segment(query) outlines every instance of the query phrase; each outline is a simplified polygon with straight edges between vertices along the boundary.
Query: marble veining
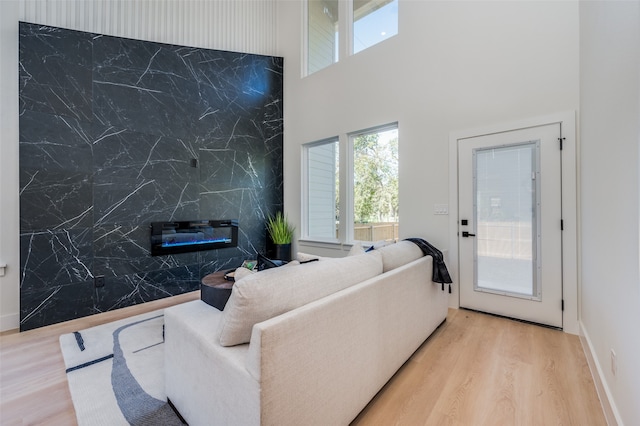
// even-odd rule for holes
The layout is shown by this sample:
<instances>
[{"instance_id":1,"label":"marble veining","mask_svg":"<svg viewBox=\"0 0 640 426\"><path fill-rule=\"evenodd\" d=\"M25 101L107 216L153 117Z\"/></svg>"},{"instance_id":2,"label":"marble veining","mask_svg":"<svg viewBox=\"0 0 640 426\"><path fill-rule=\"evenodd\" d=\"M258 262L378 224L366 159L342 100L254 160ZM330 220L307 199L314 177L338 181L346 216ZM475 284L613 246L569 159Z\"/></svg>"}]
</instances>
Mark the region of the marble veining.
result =
<instances>
[{"instance_id":1,"label":"marble veining","mask_svg":"<svg viewBox=\"0 0 640 426\"><path fill-rule=\"evenodd\" d=\"M21 330L25 330L198 289L202 275L232 268L266 250L264 217L282 208L282 140L283 58L155 43L20 22L19 70L20 88L20 170ZM195 219L239 219L239 247L167 256L150 256L150 222ZM94 287L95 276L105 276L105 287Z\"/></svg>"}]
</instances>

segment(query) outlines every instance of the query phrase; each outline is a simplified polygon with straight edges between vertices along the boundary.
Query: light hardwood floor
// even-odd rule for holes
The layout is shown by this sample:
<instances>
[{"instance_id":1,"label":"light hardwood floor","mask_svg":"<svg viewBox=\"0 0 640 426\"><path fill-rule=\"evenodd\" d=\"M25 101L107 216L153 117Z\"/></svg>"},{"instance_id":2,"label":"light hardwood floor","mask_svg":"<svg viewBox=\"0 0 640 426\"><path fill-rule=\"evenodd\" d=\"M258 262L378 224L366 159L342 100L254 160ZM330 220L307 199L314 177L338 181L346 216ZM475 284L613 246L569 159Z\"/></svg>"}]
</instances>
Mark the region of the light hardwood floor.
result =
<instances>
[{"instance_id":1,"label":"light hardwood floor","mask_svg":"<svg viewBox=\"0 0 640 426\"><path fill-rule=\"evenodd\" d=\"M590 371L578 337L555 330L471 311L450 309L447 320L414 354L354 421L353 425L497 425L545 426L550 425L607 425Z\"/></svg>"},{"instance_id":2,"label":"light hardwood floor","mask_svg":"<svg viewBox=\"0 0 640 426\"><path fill-rule=\"evenodd\" d=\"M601 425L606 424L585 357L577 337L553 330L464 310L450 310L446 322L417 351L354 421L353 425ZM76 425L75 415L68 388L58 341L58 335L199 298L199 291L178 296L21 333L1 333L0 341L0 425Z\"/></svg>"}]
</instances>

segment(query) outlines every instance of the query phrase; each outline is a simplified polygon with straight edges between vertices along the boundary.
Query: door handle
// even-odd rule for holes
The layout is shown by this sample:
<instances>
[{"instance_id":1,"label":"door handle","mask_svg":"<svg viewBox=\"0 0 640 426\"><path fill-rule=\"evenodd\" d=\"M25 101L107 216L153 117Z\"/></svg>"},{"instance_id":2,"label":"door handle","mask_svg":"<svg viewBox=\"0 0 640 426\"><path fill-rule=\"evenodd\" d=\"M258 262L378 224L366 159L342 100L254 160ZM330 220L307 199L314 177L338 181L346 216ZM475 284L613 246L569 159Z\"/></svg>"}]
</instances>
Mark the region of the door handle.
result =
<instances>
[{"instance_id":1,"label":"door handle","mask_svg":"<svg viewBox=\"0 0 640 426\"><path fill-rule=\"evenodd\" d=\"M471 237L475 237L476 235L477 234L473 234L466 231L463 231L462 233L462 237L466 237L464 238Z\"/></svg>"}]
</instances>

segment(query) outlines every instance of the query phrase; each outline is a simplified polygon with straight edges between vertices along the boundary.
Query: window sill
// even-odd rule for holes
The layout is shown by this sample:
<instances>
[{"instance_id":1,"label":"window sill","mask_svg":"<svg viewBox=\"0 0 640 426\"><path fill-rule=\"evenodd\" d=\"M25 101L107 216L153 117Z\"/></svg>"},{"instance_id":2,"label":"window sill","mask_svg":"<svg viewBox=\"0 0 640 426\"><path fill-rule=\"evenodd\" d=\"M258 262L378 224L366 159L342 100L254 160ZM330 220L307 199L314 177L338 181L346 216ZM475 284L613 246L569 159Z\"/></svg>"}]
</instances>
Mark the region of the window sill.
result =
<instances>
[{"instance_id":1,"label":"window sill","mask_svg":"<svg viewBox=\"0 0 640 426\"><path fill-rule=\"evenodd\" d=\"M339 257L349 252L353 244L351 243L345 243L338 241L332 241L310 240L300 239L298 242L298 250L302 252L310 252L313 254L323 255L334 257ZM325 252L320 254L319 251Z\"/></svg>"}]
</instances>

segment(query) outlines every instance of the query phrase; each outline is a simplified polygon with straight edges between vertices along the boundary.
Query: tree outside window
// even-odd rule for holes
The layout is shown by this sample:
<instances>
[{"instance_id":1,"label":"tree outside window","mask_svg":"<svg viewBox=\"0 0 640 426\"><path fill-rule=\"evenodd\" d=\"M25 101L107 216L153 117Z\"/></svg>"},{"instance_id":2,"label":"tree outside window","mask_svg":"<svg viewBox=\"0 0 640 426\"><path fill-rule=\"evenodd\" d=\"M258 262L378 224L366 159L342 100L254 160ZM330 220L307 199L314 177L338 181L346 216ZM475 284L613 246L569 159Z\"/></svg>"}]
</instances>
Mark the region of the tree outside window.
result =
<instances>
[{"instance_id":1,"label":"tree outside window","mask_svg":"<svg viewBox=\"0 0 640 426\"><path fill-rule=\"evenodd\" d=\"M397 126L386 128L352 136L353 152L353 184L354 240L374 241L397 239L397 232L399 216L398 193L398 133Z\"/></svg>"}]
</instances>

